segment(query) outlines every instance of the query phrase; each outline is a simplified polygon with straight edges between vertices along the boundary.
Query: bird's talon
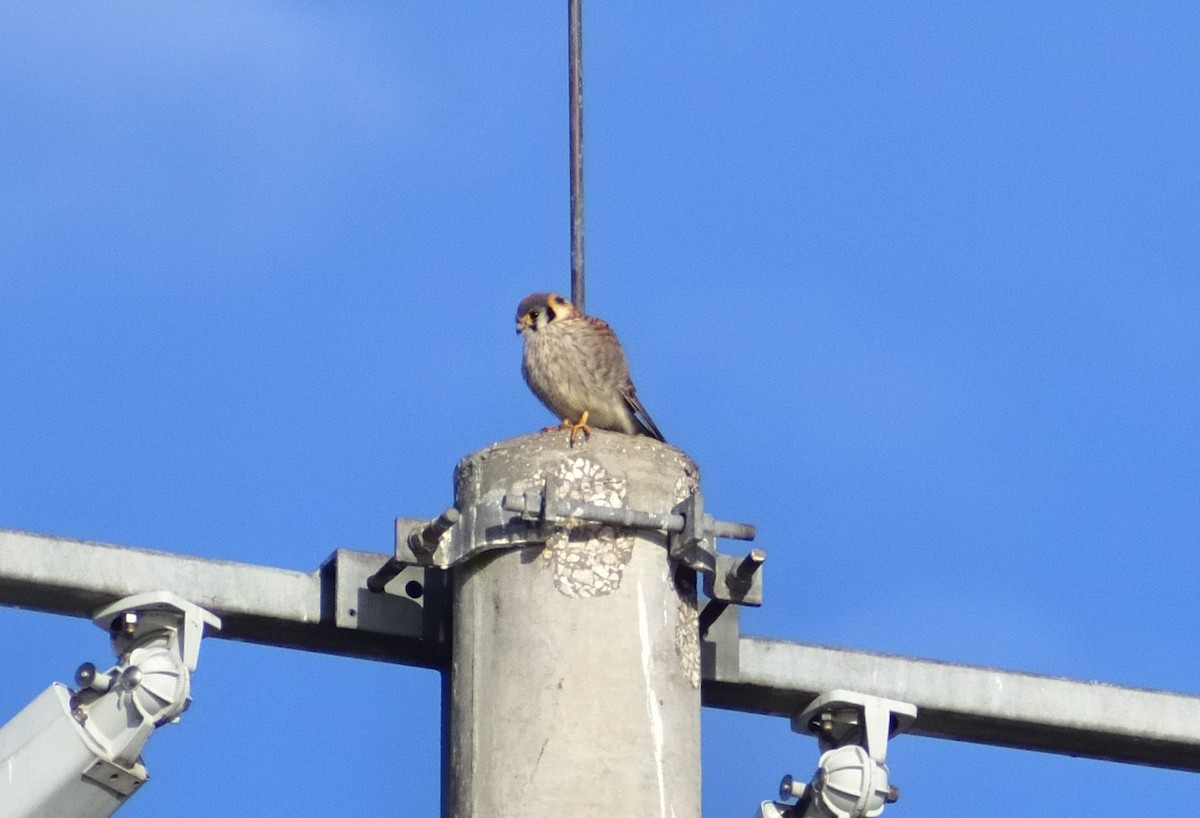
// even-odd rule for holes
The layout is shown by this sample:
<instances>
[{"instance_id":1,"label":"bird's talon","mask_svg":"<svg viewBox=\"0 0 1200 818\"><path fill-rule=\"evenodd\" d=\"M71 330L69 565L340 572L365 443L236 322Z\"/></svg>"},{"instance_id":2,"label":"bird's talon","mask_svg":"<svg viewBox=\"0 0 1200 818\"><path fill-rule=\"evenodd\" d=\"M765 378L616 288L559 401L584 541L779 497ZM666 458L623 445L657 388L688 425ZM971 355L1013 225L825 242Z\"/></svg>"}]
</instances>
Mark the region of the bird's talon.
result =
<instances>
[{"instance_id":1,"label":"bird's talon","mask_svg":"<svg viewBox=\"0 0 1200 818\"><path fill-rule=\"evenodd\" d=\"M587 422L589 412L585 410L582 414L578 423L574 423L568 418L564 418L562 424L561 428L570 430L569 441L569 445L573 447L576 433L582 431L586 437L590 437L591 429Z\"/></svg>"}]
</instances>

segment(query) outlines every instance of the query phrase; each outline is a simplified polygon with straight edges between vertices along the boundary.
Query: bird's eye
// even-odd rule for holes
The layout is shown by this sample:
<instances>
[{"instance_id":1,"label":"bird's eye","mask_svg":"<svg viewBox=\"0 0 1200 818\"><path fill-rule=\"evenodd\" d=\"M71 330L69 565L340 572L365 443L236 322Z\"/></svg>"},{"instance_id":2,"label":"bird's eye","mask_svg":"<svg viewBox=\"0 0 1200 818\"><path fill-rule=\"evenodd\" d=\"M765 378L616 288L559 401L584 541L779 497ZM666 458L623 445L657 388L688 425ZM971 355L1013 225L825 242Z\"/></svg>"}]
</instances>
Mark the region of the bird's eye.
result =
<instances>
[{"instance_id":1,"label":"bird's eye","mask_svg":"<svg viewBox=\"0 0 1200 818\"><path fill-rule=\"evenodd\" d=\"M536 323L537 317L538 319L539 314L538 310L534 309L529 311L527 315L531 322Z\"/></svg>"}]
</instances>

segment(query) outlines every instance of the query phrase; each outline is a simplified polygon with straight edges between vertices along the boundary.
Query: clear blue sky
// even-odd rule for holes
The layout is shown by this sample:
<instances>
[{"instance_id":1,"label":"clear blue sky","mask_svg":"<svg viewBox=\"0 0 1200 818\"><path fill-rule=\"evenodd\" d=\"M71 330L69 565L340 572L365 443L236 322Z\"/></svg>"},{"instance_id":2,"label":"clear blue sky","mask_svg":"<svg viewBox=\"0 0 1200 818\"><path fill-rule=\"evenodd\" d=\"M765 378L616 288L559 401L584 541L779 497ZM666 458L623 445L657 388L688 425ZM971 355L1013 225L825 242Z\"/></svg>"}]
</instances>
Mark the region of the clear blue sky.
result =
<instances>
[{"instance_id":1,"label":"clear blue sky","mask_svg":"<svg viewBox=\"0 0 1200 818\"><path fill-rule=\"evenodd\" d=\"M1200 572L1200 4L1193 2L776 2L661 4L591 1L585 13L589 308L621 333L642 398L667 437L699 461L711 511L758 524L767 562L767 606L743 618L749 633L1200 694L1196 609ZM310 571L337 547L387 551L393 516L435 515L451 499L451 471L459 457L552 420L522 385L512 312L527 291L568 288L565 4L239 2L7 3L0 6L0 526ZM210 639L202 651L192 710L147 747L152 782L122 816L437 814L437 676L429 672ZM1178 806L1200 802L1200 776L908 737L891 746L899 816L1127 815L1134 796ZM705 711L705 816L748 816L785 773L809 776L818 750L781 720ZM86 621L0 610L0 720L85 660L107 661L106 638Z\"/></svg>"}]
</instances>

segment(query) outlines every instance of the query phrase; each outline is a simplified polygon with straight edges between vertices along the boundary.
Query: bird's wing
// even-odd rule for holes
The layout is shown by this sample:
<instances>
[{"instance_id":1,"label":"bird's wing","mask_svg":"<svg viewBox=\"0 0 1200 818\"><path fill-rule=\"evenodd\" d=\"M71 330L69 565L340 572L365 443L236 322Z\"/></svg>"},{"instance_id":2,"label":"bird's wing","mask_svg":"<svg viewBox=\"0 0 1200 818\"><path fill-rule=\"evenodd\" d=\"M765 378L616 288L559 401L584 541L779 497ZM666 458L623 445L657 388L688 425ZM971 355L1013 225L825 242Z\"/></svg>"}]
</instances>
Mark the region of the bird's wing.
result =
<instances>
[{"instance_id":1,"label":"bird's wing","mask_svg":"<svg viewBox=\"0 0 1200 818\"><path fill-rule=\"evenodd\" d=\"M630 410L634 424L639 427L641 432L660 441L665 442L665 438L637 397L634 389L631 385L622 390L622 396Z\"/></svg>"}]
</instances>

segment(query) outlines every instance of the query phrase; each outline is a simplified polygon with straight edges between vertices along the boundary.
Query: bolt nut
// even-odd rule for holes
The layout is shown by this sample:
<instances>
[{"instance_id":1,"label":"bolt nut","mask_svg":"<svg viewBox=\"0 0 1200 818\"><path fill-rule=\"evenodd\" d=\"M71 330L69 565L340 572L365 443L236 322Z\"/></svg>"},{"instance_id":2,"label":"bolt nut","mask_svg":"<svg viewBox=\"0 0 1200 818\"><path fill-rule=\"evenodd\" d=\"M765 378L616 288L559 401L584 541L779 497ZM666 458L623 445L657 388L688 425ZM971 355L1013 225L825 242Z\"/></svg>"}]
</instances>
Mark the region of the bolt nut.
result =
<instances>
[{"instance_id":1,"label":"bolt nut","mask_svg":"<svg viewBox=\"0 0 1200 818\"><path fill-rule=\"evenodd\" d=\"M889 787L889 789L885 799L887 804L898 802L900 795L900 791L898 787L893 785Z\"/></svg>"},{"instance_id":2,"label":"bolt nut","mask_svg":"<svg viewBox=\"0 0 1200 818\"><path fill-rule=\"evenodd\" d=\"M118 629L127 634L133 633L139 620L138 614L133 611L127 611L121 615L118 621Z\"/></svg>"}]
</instances>

